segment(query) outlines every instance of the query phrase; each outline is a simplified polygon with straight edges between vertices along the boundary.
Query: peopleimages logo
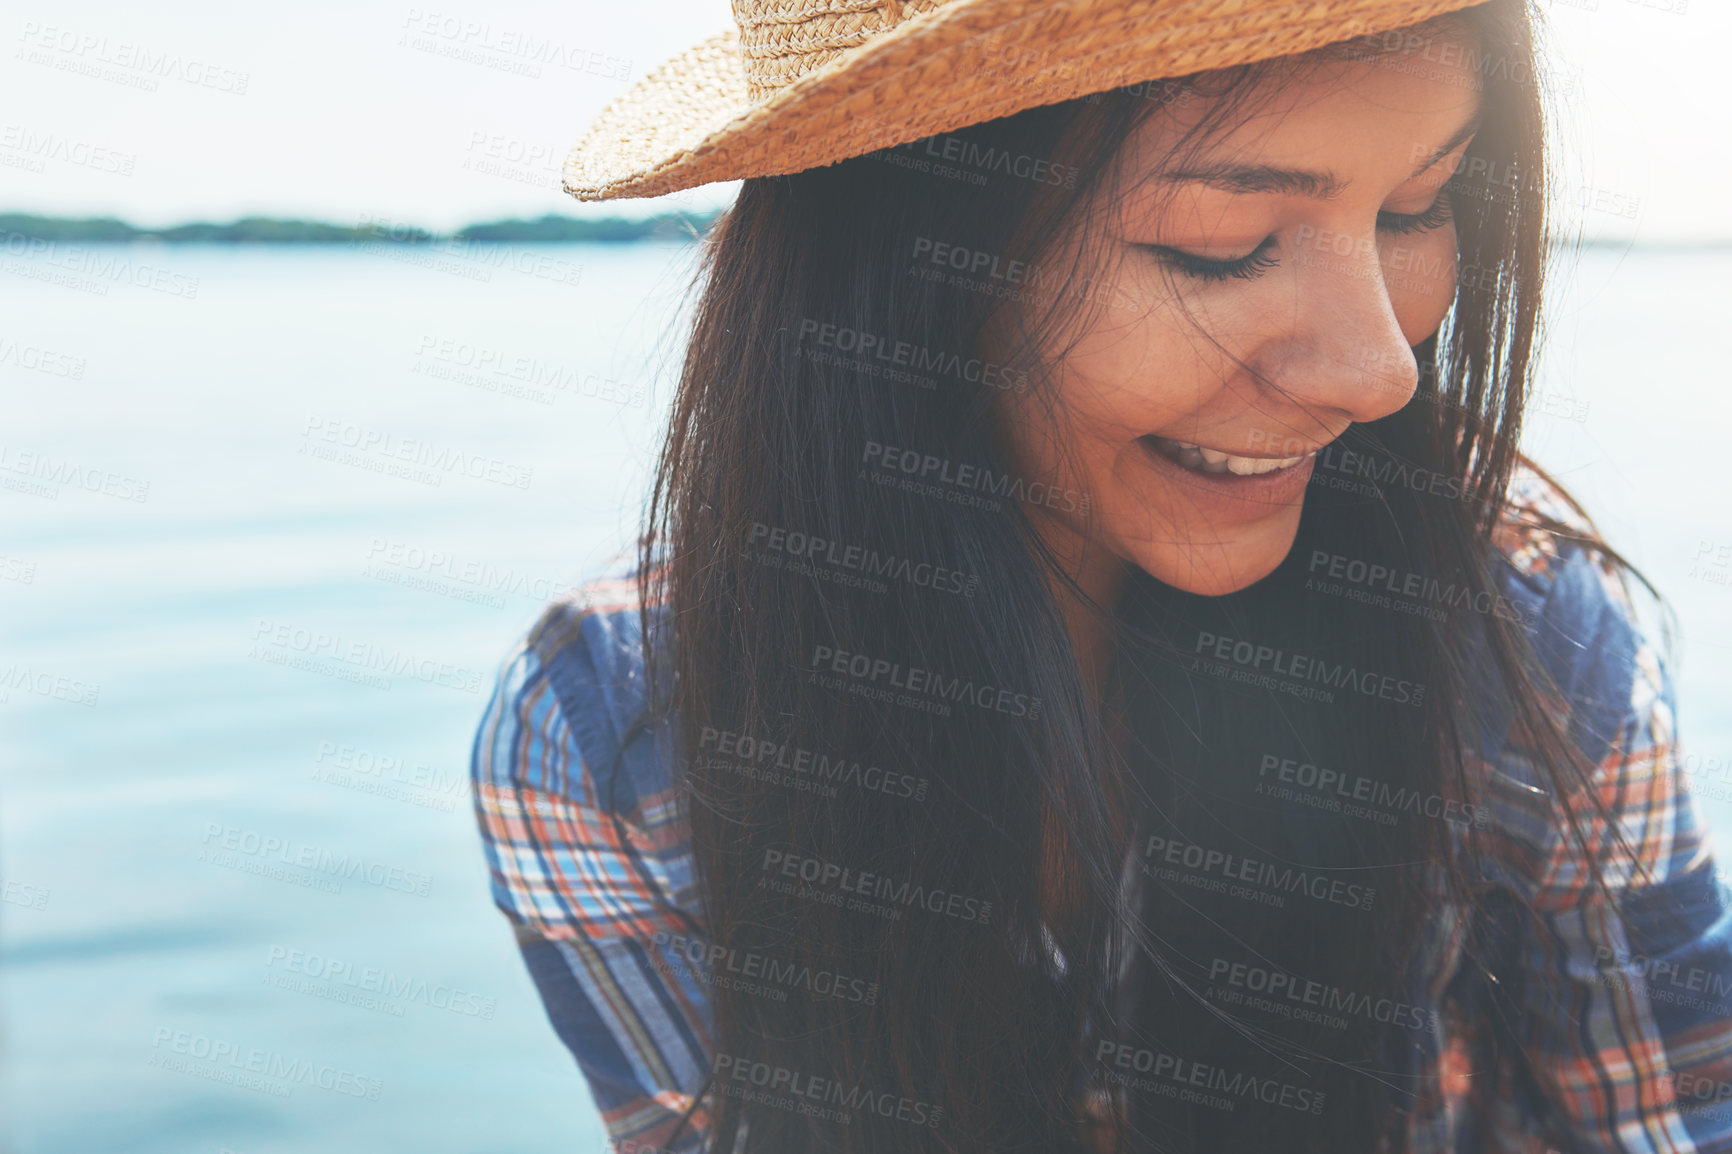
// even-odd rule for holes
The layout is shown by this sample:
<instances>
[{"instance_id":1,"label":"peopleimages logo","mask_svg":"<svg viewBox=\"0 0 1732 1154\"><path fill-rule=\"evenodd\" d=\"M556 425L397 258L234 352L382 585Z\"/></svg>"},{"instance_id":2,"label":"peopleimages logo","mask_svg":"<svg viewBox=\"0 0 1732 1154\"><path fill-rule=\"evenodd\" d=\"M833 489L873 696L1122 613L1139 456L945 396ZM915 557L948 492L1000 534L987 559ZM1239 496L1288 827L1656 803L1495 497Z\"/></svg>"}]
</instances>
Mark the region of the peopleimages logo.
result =
<instances>
[{"instance_id":1,"label":"peopleimages logo","mask_svg":"<svg viewBox=\"0 0 1732 1154\"><path fill-rule=\"evenodd\" d=\"M1687 576L1713 584L1725 586L1732 583L1732 539L1717 542L1707 538L1699 538L1695 551L1690 558L1692 563Z\"/></svg>"},{"instance_id":2,"label":"peopleimages logo","mask_svg":"<svg viewBox=\"0 0 1732 1154\"><path fill-rule=\"evenodd\" d=\"M125 249L115 252L110 246L66 245L26 233L9 230L0 233L0 252L9 257L24 258L31 263L62 270L72 278L89 277L88 281L69 280L65 286L106 296L108 285L123 282L185 300L197 299L199 280L146 261L139 261ZM28 275L27 266L9 266L7 271ZM46 276L33 279L52 279Z\"/></svg>"},{"instance_id":3,"label":"peopleimages logo","mask_svg":"<svg viewBox=\"0 0 1732 1154\"><path fill-rule=\"evenodd\" d=\"M148 499L150 482L102 469L93 469L69 459L57 459L48 454L27 450L23 452L0 443L0 474L10 474L14 476L0 477L0 481L15 482L41 481L43 485L34 487L50 499L58 499L60 486L68 486L120 499L142 503Z\"/></svg>"},{"instance_id":4,"label":"peopleimages logo","mask_svg":"<svg viewBox=\"0 0 1732 1154\"><path fill-rule=\"evenodd\" d=\"M704 764L722 768L735 764L747 764L759 769L772 769L811 778L827 785L848 784L867 792L881 792L890 796L925 801L929 787L928 779L908 773L885 769L874 764L863 765L840 754L834 757L782 742L706 726L701 729L699 748L715 755Z\"/></svg>"},{"instance_id":5,"label":"peopleimages logo","mask_svg":"<svg viewBox=\"0 0 1732 1154\"><path fill-rule=\"evenodd\" d=\"M1197 878L1216 874L1220 881L1208 880L1195 888L1224 892L1232 896L1279 906L1283 902L1273 891L1303 894L1317 900L1369 911L1375 898L1376 888L1326 877L1321 869L1308 869L1283 866L1197 844L1151 834L1145 848L1145 871L1161 880L1192 882L1174 868L1162 869L1146 864L1156 862L1194 872ZM1261 890L1230 884L1235 882L1246 883Z\"/></svg>"},{"instance_id":6,"label":"peopleimages logo","mask_svg":"<svg viewBox=\"0 0 1732 1154\"><path fill-rule=\"evenodd\" d=\"M948 702L962 703L1020 718L1038 718L1043 700L1007 688L946 675L930 670L821 645L815 647L809 670L809 679L827 688L838 688L877 700L922 708L948 717ZM823 677L822 672L839 675L833 678Z\"/></svg>"},{"instance_id":7,"label":"peopleimages logo","mask_svg":"<svg viewBox=\"0 0 1732 1154\"><path fill-rule=\"evenodd\" d=\"M876 593L888 588L878 578L886 578L937 591L973 596L979 584L978 576L931 563L879 552L863 546L843 543L818 535L754 522L747 535L746 548L765 547L773 554L784 555L806 565L827 565L839 570L851 571L872 580Z\"/></svg>"},{"instance_id":8,"label":"peopleimages logo","mask_svg":"<svg viewBox=\"0 0 1732 1154\"><path fill-rule=\"evenodd\" d=\"M950 377L1007 391L1025 392L1027 387L1028 370L1013 370L1002 364L935 349L903 340L892 340L884 336L810 318L802 318L798 341L799 345L834 349L837 353L850 354L863 365L875 361L920 373Z\"/></svg>"},{"instance_id":9,"label":"peopleimages logo","mask_svg":"<svg viewBox=\"0 0 1732 1154\"><path fill-rule=\"evenodd\" d=\"M1367 602L1385 607L1400 607L1403 602L1380 596L1386 593L1411 603L1430 602L1436 606L1494 616L1529 627L1537 617L1537 609L1527 612L1494 590L1472 588L1465 583L1443 582L1434 577L1315 548L1309 558L1307 588L1311 587L1317 577L1324 576L1365 592Z\"/></svg>"},{"instance_id":10,"label":"peopleimages logo","mask_svg":"<svg viewBox=\"0 0 1732 1154\"><path fill-rule=\"evenodd\" d=\"M776 1000L785 1000L785 989L800 989L817 999L833 998L868 1005L876 1004L879 984L825 969L815 969L804 963L780 959L753 951L743 951L698 939L657 931L651 940L666 953L690 963L692 975L702 982L727 985L748 993L781 994ZM753 983L768 983L772 990Z\"/></svg>"},{"instance_id":11,"label":"peopleimages logo","mask_svg":"<svg viewBox=\"0 0 1732 1154\"><path fill-rule=\"evenodd\" d=\"M470 370L469 375L455 375L452 379L490 391L551 403L554 393L563 392L641 409L647 405L647 388L640 384L635 386L522 353L448 337L427 334L421 338L413 371L427 373L434 363L455 370Z\"/></svg>"},{"instance_id":12,"label":"peopleimages logo","mask_svg":"<svg viewBox=\"0 0 1732 1154\"><path fill-rule=\"evenodd\" d=\"M872 441L866 441L861 465L888 474L954 491L978 492L1076 513L1087 513L1090 507L1088 495L1038 481L1031 482L981 466L955 463L935 455Z\"/></svg>"},{"instance_id":13,"label":"peopleimages logo","mask_svg":"<svg viewBox=\"0 0 1732 1154\"><path fill-rule=\"evenodd\" d=\"M1325 1099L1324 1092L1290 1085L1272 1078L1260 1078L1163 1052L1102 1039L1096 1044L1095 1061L1108 1065L1107 1074L1114 1075L1113 1067L1151 1075L1191 1089L1174 1096L1203 1105L1229 1109L1245 1098L1315 1115L1322 1112ZM1156 1090L1158 1083L1142 1084L1138 1088ZM1184 1095L1205 1092L1205 1096L1193 1099ZM1218 1101L1206 1100L1219 1095Z\"/></svg>"},{"instance_id":14,"label":"peopleimages logo","mask_svg":"<svg viewBox=\"0 0 1732 1154\"><path fill-rule=\"evenodd\" d=\"M15 662L0 669L0 705L8 702L10 690L18 690L87 707L97 706L101 689L100 685L85 682L72 677L31 668Z\"/></svg>"},{"instance_id":15,"label":"peopleimages logo","mask_svg":"<svg viewBox=\"0 0 1732 1154\"><path fill-rule=\"evenodd\" d=\"M45 909L52 892L46 888L12 879L7 879L0 887L0 901L37 910Z\"/></svg>"},{"instance_id":16,"label":"peopleimages logo","mask_svg":"<svg viewBox=\"0 0 1732 1154\"><path fill-rule=\"evenodd\" d=\"M1676 1002L1689 995L1702 994L1708 997L1688 1000L1698 1009L1714 1008L1723 1011L1732 1004L1732 978L1711 969L1693 966L1680 966L1677 961L1637 954L1601 945L1595 947L1595 964L1608 985L1624 985L1640 987L1652 999Z\"/></svg>"},{"instance_id":17,"label":"peopleimages logo","mask_svg":"<svg viewBox=\"0 0 1732 1154\"><path fill-rule=\"evenodd\" d=\"M446 984L428 981L375 966L364 966L309 951L272 944L267 953L266 982L279 988L341 1002L352 1002L367 1008L381 1008L368 1003L367 995L377 995L386 1000L385 1012L401 1016L403 1003L412 1002L459 1015L492 1020L496 1009L496 999Z\"/></svg>"},{"instance_id":18,"label":"peopleimages logo","mask_svg":"<svg viewBox=\"0 0 1732 1154\"><path fill-rule=\"evenodd\" d=\"M289 659L299 657L315 662L326 660L339 663L364 676L377 673L408 677L427 683L470 693L479 693L485 680L482 671L424 658L404 651L313 629L261 618L256 622L252 656L279 664L293 664Z\"/></svg>"},{"instance_id":19,"label":"peopleimages logo","mask_svg":"<svg viewBox=\"0 0 1732 1154\"><path fill-rule=\"evenodd\" d=\"M287 880L323 882L327 892L339 892L342 880L355 880L387 890L422 897L429 895L432 876L346 852L340 854L328 849L237 827L208 821L199 860L256 874L285 869L306 871L304 875L288 875Z\"/></svg>"},{"instance_id":20,"label":"peopleimages logo","mask_svg":"<svg viewBox=\"0 0 1732 1154\"><path fill-rule=\"evenodd\" d=\"M1278 800L1301 800L1318 808L1372 820L1383 825L1396 825L1396 814L1404 811L1458 825L1470 824L1483 829L1489 819L1487 808L1433 793L1426 794L1390 783L1269 753L1262 755L1258 769L1259 783L1254 793ZM1272 772L1278 785L1266 780Z\"/></svg>"},{"instance_id":21,"label":"peopleimages logo","mask_svg":"<svg viewBox=\"0 0 1732 1154\"><path fill-rule=\"evenodd\" d=\"M1436 1013L1413 1004L1346 991L1340 988L1280 971L1215 957L1211 962L1210 982L1232 989L1238 996L1221 1000L1254 1008L1272 1010L1285 1016L1311 1020L1294 1011L1314 1008L1318 1013L1356 1016L1413 1030L1426 1029L1435 1023ZM1242 992L1262 996L1248 998Z\"/></svg>"},{"instance_id":22,"label":"peopleimages logo","mask_svg":"<svg viewBox=\"0 0 1732 1154\"><path fill-rule=\"evenodd\" d=\"M165 1026L155 1029L148 1065L233 1084L244 1084L249 1080L274 1080L275 1086L246 1085L287 1097L295 1084L305 1085L350 1097L378 1101L382 1092L382 1080L328 1064L317 1063L260 1047L245 1047L226 1040Z\"/></svg>"},{"instance_id":23,"label":"peopleimages logo","mask_svg":"<svg viewBox=\"0 0 1732 1154\"><path fill-rule=\"evenodd\" d=\"M155 93L160 79L178 80L187 84L239 96L246 95L250 73L184 56L180 53L130 41L113 41L106 35L93 35L82 30L26 20L17 39L25 46L16 57L79 74L126 83L130 87ZM62 59L56 61L50 53L61 53Z\"/></svg>"},{"instance_id":24,"label":"peopleimages logo","mask_svg":"<svg viewBox=\"0 0 1732 1154\"><path fill-rule=\"evenodd\" d=\"M1372 671L1360 671L1350 666L1247 641L1200 631L1193 653L1261 673L1282 676L1405 704L1420 705L1423 701L1426 686Z\"/></svg>"},{"instance_id":25,"label":"peopleimages logo","mask_svg":"<svg viewBox=\"0 0 1732 1154\"><path fill-rule=\"evenodd\" d=\"M1317 453L1312 483L1328 485L1351 477L1366 482L1373 491L1379 486L1408 489L1414 492L1456 501L1473 502L1475 494L1462 478L1398 460L1389 455L1350 450L1332 442Z\"/></svg>"},{"instance_id":26,"label":"peopleimages logo","mask_svg":"<svg viewBox=\"0 0 1732 1154\"><path fill-rule=\"evenodd\" d=\"M927 157L964 166L982 172L996 172L1042 183L1074 189L1080 171L1076 166L1054 163L1046 158L1012 153L1007 150L949 135L930 137L894 146L905 151L922 150Z\"/></svg>"},{"instance_id":27,"label":"peopleimages logo","mask_svg":"<svg viewBox=\"0 0 1732 1154\"><path fill-rule=\"evenodd\" d=\"M914 884L906 880L900 882L877 872L859 870L814 858L768 849L759 869L802 882L814 891L825 890L837 898L848 895L881 900L905 907L917 906L928 911L988 925L992 903L953 892ZM813 891L794 896L822 896Z\"/></svg>"},{"instance_id":28,"label":"peopleimages logo","mask_svg":"<svg viewBox=\"0 0 1732 1154\"><path fill-rule=\"evenodd\" d=\"M0 338L0 364L13 364L20 368L50 376L78 380L83 380L86 366L85 358L35 345L20 345L18 341Z\"/></svg>"},{"instance_id":29,"label":"peopleimages logo","mask_svg":"<svg viewBox=\"0 0 1732 1154\"><path fill-rule=\"evenodd\" d=\"M366 462L380 466L399 466L421 470L437 485L445 475L454 474L526 490L533 479L533 468L418 439L404 437L337 418L309 416L302 433L303 443L298 453L344 463Z\"/></svg>"},{"instance_id":30,"label":"peopleimages logo","mask_svg":"<svg viewBox=\"0 0 1732 1154\"><path fill-rule=\"evenodd\" d=\"M858 1085L849 1086L834 1077L823 1077L719 1052L715 1058L715 1072L721 1083L718 1090L727 1095L845 1124L852 1121L852 1112L865 1112L914 1124L937 1127L944 1111L940 1106Z\"/></svg>"}]
</instances>

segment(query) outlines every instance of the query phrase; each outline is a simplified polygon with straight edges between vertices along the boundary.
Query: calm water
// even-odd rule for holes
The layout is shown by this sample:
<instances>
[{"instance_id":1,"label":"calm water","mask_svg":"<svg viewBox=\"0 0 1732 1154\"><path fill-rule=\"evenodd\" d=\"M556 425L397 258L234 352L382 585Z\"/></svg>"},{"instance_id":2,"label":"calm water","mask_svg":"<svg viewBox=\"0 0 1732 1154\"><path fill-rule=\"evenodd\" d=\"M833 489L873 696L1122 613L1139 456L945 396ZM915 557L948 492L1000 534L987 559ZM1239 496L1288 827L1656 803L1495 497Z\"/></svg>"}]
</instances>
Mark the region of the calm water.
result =
<instances>
[{"instance_id":1,"label":"calm water","mask_svg":"<svg viewBox=\"0 0 1732 1154\"><path fill-rule=\"evenodd\" d=\"M603 1150L586 1087L551 1031L488 889L466 791L467 746L497 662L545 598L628 538L666 388L657 384L656 343L674 312L690 249L571 247L408 259L408 252L147 248L0 260L0 630L0 877L0 1086L4 1149L15 1154ZM1669 595L1683 624L1681 725L1705 811L1732 829L1732 494L1723 477L1732 381L1715 335L1728 311L1732 253L1590 253L1560 288L1542 405L1528 447L1572 485L1611 536Z\"/></svg>"}]
</instances>

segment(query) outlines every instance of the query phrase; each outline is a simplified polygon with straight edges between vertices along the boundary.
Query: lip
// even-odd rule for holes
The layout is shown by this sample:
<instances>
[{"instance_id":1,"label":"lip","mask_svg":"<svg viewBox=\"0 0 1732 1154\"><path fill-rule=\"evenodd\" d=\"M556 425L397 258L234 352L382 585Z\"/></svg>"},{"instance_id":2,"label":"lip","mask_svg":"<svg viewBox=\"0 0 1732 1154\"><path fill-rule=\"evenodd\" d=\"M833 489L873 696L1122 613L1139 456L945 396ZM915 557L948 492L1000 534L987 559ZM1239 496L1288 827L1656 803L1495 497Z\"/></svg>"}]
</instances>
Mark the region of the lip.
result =
<instances>
[{"instance_id":1,"label":"lip","mask_svg":"<svg viewBox=\"0 0 1732 1154\"><path fill-rule=\"evenodd\" d=\"M1149 437L1139 437L1138 444L1151 467L1166 481L1183 487L1188 498L1206 512L1223 518L1250 519L1265 517L1300 504L1315 464L1317 450L1308 453L1294 465L1259 475L1207 474L1188 469L1162 454Z\"/></svg>"}]
</instances>

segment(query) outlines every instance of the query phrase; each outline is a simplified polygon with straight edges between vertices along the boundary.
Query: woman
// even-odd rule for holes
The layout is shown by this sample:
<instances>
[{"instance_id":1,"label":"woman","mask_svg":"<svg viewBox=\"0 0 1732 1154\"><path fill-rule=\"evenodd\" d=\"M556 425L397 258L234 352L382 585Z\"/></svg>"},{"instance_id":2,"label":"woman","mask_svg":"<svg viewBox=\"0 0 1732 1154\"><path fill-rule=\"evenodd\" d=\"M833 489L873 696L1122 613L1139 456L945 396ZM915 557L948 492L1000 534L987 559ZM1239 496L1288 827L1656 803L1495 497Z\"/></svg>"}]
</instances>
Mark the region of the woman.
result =
<instances>
[{"instance_id":1,"label":"woman","mask_svg":"<svg viewBox=\"0 0 1732 1154\"><path fill-rule=\"evenodd\" d=\"M742 26L650 76L603 115L568 167L568 189L593 200L749 177L706 241L701 297L639 555L550 609L507 663L474 747L477 808L500 906L620 1151L1732 1150L1732 946L1706 843L1675 765L1670 682L1632 611L1622 565L1564 493L1516 454L1545 247L1541 112L1527 15L1515 0L1282 8L953 2L943 5L735 6Z\"/></svg>"}]
</instances>

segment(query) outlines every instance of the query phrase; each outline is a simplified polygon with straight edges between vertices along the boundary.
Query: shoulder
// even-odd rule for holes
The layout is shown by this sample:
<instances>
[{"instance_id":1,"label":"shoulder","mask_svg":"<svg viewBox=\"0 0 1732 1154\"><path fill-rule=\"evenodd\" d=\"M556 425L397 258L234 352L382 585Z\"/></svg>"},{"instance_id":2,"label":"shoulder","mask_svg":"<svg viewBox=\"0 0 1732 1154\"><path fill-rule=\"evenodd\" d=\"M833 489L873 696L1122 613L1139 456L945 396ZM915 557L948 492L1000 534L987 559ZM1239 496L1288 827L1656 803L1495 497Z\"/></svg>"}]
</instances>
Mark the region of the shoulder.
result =
<instances>
[{"instance_id":1,"label":"shoulder","mask_svg":"<svg viewBox=\"0 0 1732 1154\"><path fill-rule=\"evenodd\" d=\"M473 767L477 784L526 786L576 800L602 782L609 807L628 812L642 794L662 792L668 784L662 748L648 728L641 612L645 607L636 553L622 553L608 559L551 602L505 655L477 735ZM658 567L649 570L650 613L659 613Z\"/></svg>"},{"instance_id":2,"label":"shoulder","mask_svg":"<svg viewBox=\"0 0 1732 1154\"><path fill-rule=\"evenodd\" d=\"M1666 688L1659 653L1647 635L1633 603L1627 570L1604 545L1593 526L1559 486L1525 464L1513 475L1504 511L1492 535L1492 578L1508 607L1507 618L1523 623L1540 671L1569 717L1574 738L1590 761L1601 761L1635 708L1650 708Z\"/></svg>"},{"instance_id":3,"label":"shoulder","mask_svg":"<svg viewBox=\"0 0 1732 1154\"><path fill-rule=\"evenodd\" d=\"M1561 591L1568 602L1579 607L1583 595L1618 606L1625 614L1634 616L1621 569L1604 548L1591 522L1557 484L1525 463L1518 465L1512 476L1504 508L1492 535L1494 557L1502 584L1518 582L1542 601Z\"/></svg>"},{"instance_id":4,"label":"shoulder","mask_svg":"<svg viewBox=\"0 0 1732 1154\"><path fill-rule=\"evenodd\" d=\"M551 602L505 656L475 736L470 766L476 815L495 873L495 896L502 908L550 937L644 935L667 903L684 908L693 896L684 811L673 779L670 726L646 708L638 575L632 558L619 556Z\"/></svg>"},{"instance_id":5,"label":"shoulder","mask_svg":"<svg viewBox=\"0 0 1732 1154\"><path fill-rule=\"evenodd\" d=\"M521 641L516 651L530 657L543 673L568 718L603 715L622 721L638 713L644 704L644 664L642 640L643 589L637 555L629 553L612 556L573 587L551 601ZM651 614L660 612L659 566L648 571Z\"/></svg>"},{"instance_id":6,"label":"shoulder","mask_svg":"<svg viewBox=\"0 0 1732 1154\"><path fill-rule=\"evenodd\" d=\"M508 917L553 1029L578 1061L615 1148L694 1149L701 1139L667 1142L702 1090L712 1062L706 1046L713 1029L703 974L687 954L701 938L701 908L683 802L671 782L668 725L651 719L644 698L640 585L633 557L612 558L548 605L507 654L477 733L472 760L473 800L494 903ZM660 573L651 570L648 588L655 591Z\"/></svg>"},{"instance_id":7,"label":"shoulder","mask_svg":"<svg viewBox=\"0 0 1732 1154\"><path fill-rule=\"evenodd\" d=\"M1523 468L1512 481L1509 500L1492 540L1494 583L1526 630L1543 707L1559 721L1590 774L1580 785L1596 796L1582 811L1596 831L1608 817L1625 828L1649 831L1635 849L1642 866L1660 876L1699 864L1699 830L1675 766L1675 692L1667 664L1632 600L1629 574L1561 489L1532 469ZM1491 775L1490 811L1503 842L1540 877L1574 893L1588 871L1560 827L1559 788L1540 767L1541 758L1533 742L1511 717L1503 678L1484 668L1482 713L1489 721L1479 750ZM1625 859L1614 872L1625 872L1634 862Z\"/></svg>"},{"instance_id":8,"label":"shoulder","mask_svg":"<svg viewBox=\"0 0 1732 1154\"><path fill-rule=\"evenodd\" d=\"M1538 919L1485 922L1509 950L1498 978L1524 1011L1519 1026L1532 1071L1579 1135L1613 1145L1616 1134L1682 1133L1700 1149L1722 1149L1732 1122L1685 1089L1716 1084L1732 1037L1726 992L1732 989L1732 920L1715 873L1710 841L1679 765L1672 677L1632 601L1626 572L1560 490L1529 469L1517 479L1493 542L1499 588L1532 610L1525 625L1542 674L1542 704L1563 726L1583 762L1581 779L1554 784L1540 769L1536 743L1508 718L1507 694L1494 676L1481 680L1489 714L1504 724L1487 744L1488 817L1479 862L1486 879L1514 888ZM1566 808L1555 795L1574 793Z\"/></svg>"}]
</instances>

